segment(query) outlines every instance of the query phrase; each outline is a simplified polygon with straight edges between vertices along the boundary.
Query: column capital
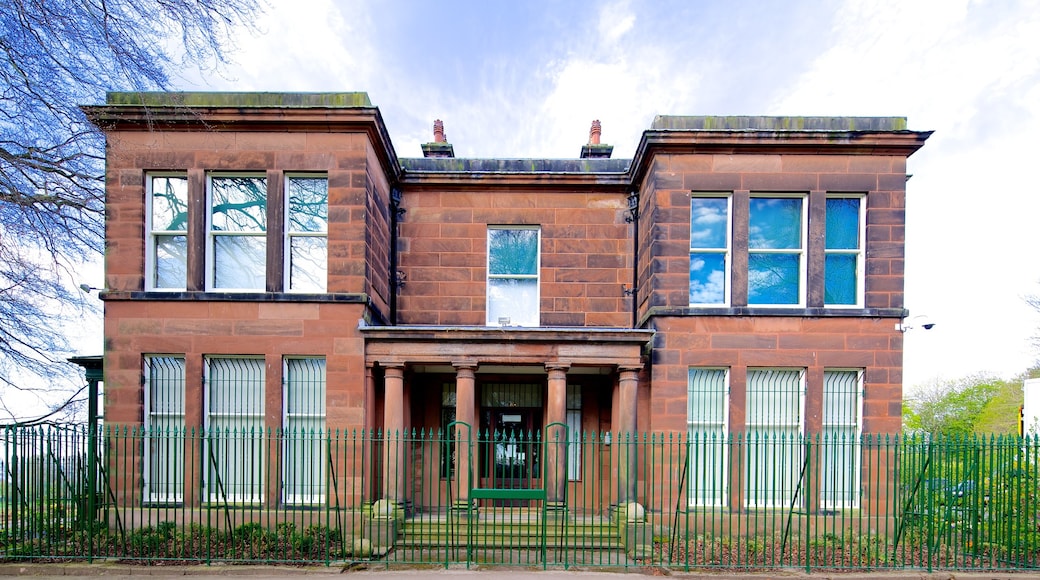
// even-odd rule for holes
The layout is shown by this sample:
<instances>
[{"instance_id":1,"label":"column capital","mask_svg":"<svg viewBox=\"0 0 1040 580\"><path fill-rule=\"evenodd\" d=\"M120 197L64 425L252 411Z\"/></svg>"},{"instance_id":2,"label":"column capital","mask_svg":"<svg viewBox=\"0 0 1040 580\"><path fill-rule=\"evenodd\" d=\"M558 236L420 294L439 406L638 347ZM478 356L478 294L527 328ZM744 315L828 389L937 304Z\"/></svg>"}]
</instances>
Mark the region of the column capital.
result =
<instances>
[{"instance_id":1,"label":"column capital","mask_svg":"<svg viewBox=\"0 0 1040 580\"><path fill-rule=\"evenodd\" d=\"M571 363L566 361L557 361L545 363L545 368L547 372L557 371L561 371L566 373L571 368Z\"/></svg>"},{"instance_id":2,"label":"column capital","mask_svg":"<svg viewBox=\"0 0 1040 580\"><path fill-rule=\"evenodd\" d=\"M644 365L640 364L621 364L617 366L618 373L630 372L640 373L644 369Z\"/></svg>"},{"instance_id":3,"label":"column capital","mask_svg":"<svg viewBox=\"0 0 1040 580\"><path fill-rule=\"evenodd\" d=\"M468 359L462 359L460 360L452 360L451 365L457 370L461 370L466 369L474 371L478 370L479 364L476 360Z\"/></svg>"}]
</instances>

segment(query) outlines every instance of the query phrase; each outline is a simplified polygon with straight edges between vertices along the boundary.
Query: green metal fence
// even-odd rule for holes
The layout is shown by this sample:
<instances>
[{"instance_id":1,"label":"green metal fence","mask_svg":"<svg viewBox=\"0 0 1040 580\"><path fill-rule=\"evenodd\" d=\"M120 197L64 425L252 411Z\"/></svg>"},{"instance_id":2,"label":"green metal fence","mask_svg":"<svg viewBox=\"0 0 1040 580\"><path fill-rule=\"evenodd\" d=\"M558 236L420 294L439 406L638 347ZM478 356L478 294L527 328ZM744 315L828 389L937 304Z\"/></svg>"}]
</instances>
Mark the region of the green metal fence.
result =
<instances>
[{"instance_id":1,"label":"green metal fence","mask_svg":"<svg viewBox=\"0 0 1040 580\"><path fill-rule=\"evenodd\" d=\"M0 496L0 558L11 560L114 559L132 561L315 563L329 565L365 560L375 565L422 564L481 566L498 564L546 567L635 567L838 570L913 569L1018 570L1040 567L1040 455L1036 438L938 439L867 435L856 437L621 433L573 434L562 423L541 432L478 432L461 423L444 430L387 434L352 432L106 428L94 438L83 427L4 428ZM90 442L96 441L98 465L88 463Z\"/></svg>"}]
</instances>

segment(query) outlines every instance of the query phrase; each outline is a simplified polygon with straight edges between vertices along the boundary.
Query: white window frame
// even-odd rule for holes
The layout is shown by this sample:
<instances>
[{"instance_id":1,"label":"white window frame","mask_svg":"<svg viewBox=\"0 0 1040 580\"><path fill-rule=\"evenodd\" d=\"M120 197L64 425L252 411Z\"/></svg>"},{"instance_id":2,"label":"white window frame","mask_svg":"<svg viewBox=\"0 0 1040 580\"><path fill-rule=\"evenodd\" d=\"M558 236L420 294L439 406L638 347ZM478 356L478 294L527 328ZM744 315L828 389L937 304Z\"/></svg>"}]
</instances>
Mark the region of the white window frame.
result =
<instances>
[{"instance_id":1,"label":"white window frame","mask_svg":"<svg viewBox=\"0 0 1040 580\"><path fill-rule=\"evenodd\" d=\"M150 291L175 292L186 290L187 276L185 274L185 284L177 287L161 287L156 285L158 262L157 256L158 238L183 236L187 240L187 219L183 230L155 230L153 212L154 180L166 178L183 178L185 182L185 206L189 203L187 196L188 179L186 173L168 172L151 172L146 174L145 179L146 190L145 195L145 211L147 228L145 260L145 290ZM187 272L187 251L186 249L184 267Z\"/></svg>"},{"instance_id":2,"label":"white window frame","mask_svg":"<svg viewBox=\"0 0 1040 580\"><path fill-rule=\"evenodd\" d=\"M800 491L797 486L804 456L803 448L804 432L805 379L806 373L804 368L778 368L747 368L745 412L748 454L745 473L745 503L748 508L767 508L790 507L794 493L798 493L796 506L804 506L807 481L802 481ZM785 421L757 421L761 413L752 413L752 385L758 373L797 373L797 401L786 409L794 411L798 414ZM779 459L779 466L774 462L770 464L769 459ZM790 432L793 427L794 433L788 434L783 431ZM767 488L766 483L773 484Z\"/></svg>"},{"instance_id":3,"label":"white window frame","mask_svg":"<svg viewBox=\"0 0 1040 580\"><path fill-rule=\"evenodd\" d=\"M265 253L267 248L267 238L270 226L265 217L265 229L261 232L230 230L215 231L213 225L213 183L214 179L235 178L258 178L263 179L267 187L267 174L252 172L245 172L241 173L215 173L207 174L206 184L206 228L207 228L205 281L207 290L225 292L266 292L266 274L267 266L266 253L262 264L265 274L264 288L256 288L215 287L216 276L216 239L220 237L260 237L264 239ZM265 191L265 213L271 200Z\"/></svg>"},{"instance_id":4,"label":"white window frame","mask_svg":"<svg viewBox=\"0 0 1040 580\"><path fill-rule=\"evenodd\" d=\"M808 229L808 195L804 193L755 192L750 195L749 199L801 199L800 226L800 247L796 249L764 249L748 247L748 261L753 254L797 254L799 259L798 302L787 304L761 303L750 303L750 290L749 288L748 306L758 308L804 308L806 304L807 288L807 251ZM748 213L746 219L750 230L751 208L749 202ZM750 263L748 273L750 277Z\"/></svg>"},{"instance_id":5,"label":"white window frame","mask_svg":"<svg viewBox=\"0 0 1040 580\"><path fill-rule=\"evenodd\" d=\"M825 299L825 308L861 308L865 301L865 277L866 213L867 195L861 194L828 194L825 199L859 199L859 206L858 225L859 229L858 236L859 244L856 250L837 249L831 250L826 247L826 231L824 238L824 250L825 260L827 255L852 255L856 257L856 304L827 304ZM826 298L826 270L824 276L824 295Z\"/></svg>"},{"instance_id":6,"label":"white window frame","mask_svg":"<svg viewBox=\"0 0 1040 580\"><path fill-rule=\"evenodd\" d=\"M727 192L697 192L691 194L691 204L690 213L691 225L690 258L691 262L690 266L692 271L692 262L695 254L722 254L724 262L724 289L722 302L695 302L691 300L689 306L694 307L728 307L731 303L732 289L731 285L733 211L732 194ZM725 247L721 248L708 248L694 247L692 238L693 214L692 205L694 199L722 199L726 200L727 209Z\"/></svg>"},{"instance_id":7,"label":"white window frame","mask_svg":"<svg viewBox=\"0 0 1040 580\"><path fill-rule=\"evenodd\" d=\"M862 430L864 369L850 368L825 368L824 373L821 440L820 481L819 486L820 504L822 508L835 510L860 508L861 490L861 442ZM853 378L855 399L851 407L854 414L851 421L829 416L828 412L832 407L827 404L830 382L829 378L838 374ZM840 469L839 463L851 464L850 468ZM834 433L839 429L845 432Z\"/></svg>"},{"instance_id":8,"label":"white window frame","mask_svg":"<svg viewBox=\"0 0 1040 580\"><path fill-rule=\"evenodd\" d=\"M569 433L567 464L568 474L568 481L581 481L583 436L582 423L582 390L581 385L573 384L568 384L566 398L566 422Z\"/></svg>"},{"instance_id":9,"label":"white window frame","mask_svg":"<svg viewBox=\"0 0 1040 580\"><path fill-rule=\"evenodd\" d=\"M322 505L326 496L327 434L326 428L327 374L326 359L322 356L290 356L283 359L283 387L282 392L283 428L282 500L285 505ZM294 409L294 385L292 368L295 364L305 364L310 367L305 372L314 373L313 378L320 381L317 397L311 401L317 407L299 412ZM306 423L321 422L319 427L308 426L300 428L295 424L298 420ZM292 461L297 453L301 455L300 462Z\"/></svg>"},{"instance_id":10,"label":"white window frame","mask_svg":"<svg viewBox=\"0 0 1040 580\"><path fill-rule=\"evenodd\" d=\"M149 503L183 503L185 478L185 413L186 363L184 354L150 354L143 357L144 431L144 467L143 472L144 496ZM175 404L163 409L156 408L158 402L153 395L154 380L162 380L164 387L179 388L178 397L166 400ZM173 369L179 362L179 376L155 376L158 368Z\"/></svg>"},{"instance_id":11,"label":"white window frame","mask_svg":"<svg viewBox=\"0 0 1040 580\"><path fill-rule=\"evenodd\" d=\"M486 287L486 326L504 326L496 317L493 321L492 310L492 289L491 280L497 279L506 280L535 280L535 294L534 302L536 310L534 313L524 313L533 317L533 322L516 320L511 315L508 326L536 327L540 326L541 307L540 303L541 239L541 227L528 225L493 225L488 227L488 232L486 240L486 274L487 278ZM536 269L535 274L491 274L491 232L495 230L523 230L536 232Z\"/></svg>"},{"instance_id":12,"label":"white window frame","mask_svg":"<svg viewBox=\"0 0 1040 580\"><path fill-rule=\"evenodd\" d=\"M285 175L284 188L284 212L285 218L283 256L283 288L288 292L312 293L317 292L322 293L327 292L328 262L328 175L324 173L317 174L297 173ZM323 179L326 184L326 225L324 231L316 232L293 231L291 217L291 182L297 179ZM326 240L324 277L320 289L293 289L292 270L292 241L297 238L322 238Z\"/></svg>"},{"instance_id":13,"label":"white window frame","mask_svg":"<svg viewBox=\"0 0 1040 580\"><path fill-rule=\"evenodd\" d=\"M215 355L205 357L204 374L204 404L205 430L207 435L206 448L203 454L206 494L208 501L221 503L225 501L238 504L261 504L264 500L266 453L264 443L264 412L266 393L266 364L263 356L247 356ZM222 412L213 408L213 365L218 364L232 365L231 361L250 361L260 372L258 392L254 393L258 398L259 405L251 412ZM256 459L251 464L240 466L243 470L237 477L244 482L236 486L230 481L228 468L231 462L228 457L228 450L234 451L244 459ZM229 430L221 425L223 421L243 418L250 419L249 424ZM240 411L246 404L242 396L249 393L238 391L235 409ZM219 476L222 480L219 486L215 480ZM215 461L216 467L210 461Z\"/></svg>"},{"instance_id":14,"label":"white window frame","mask_svg":"<svg viewBox=\"0 0 1040 580\"><path fill-rule=\"evenodd\" d=\"M687 431L689 472L687 495L689 507L721 507L726 505L729 491L729 462L730 440L729 435L730 369L726 367L689 367L688 372L687 397ZM699 372L722 373L722 408L717 410L722 422L695 417L694 400L694 375ZM718 488L706 493L702 488L706 475L712 475L719 484ZM708 458L707 453L716 456Z\"/></svg>"}]
</instances>

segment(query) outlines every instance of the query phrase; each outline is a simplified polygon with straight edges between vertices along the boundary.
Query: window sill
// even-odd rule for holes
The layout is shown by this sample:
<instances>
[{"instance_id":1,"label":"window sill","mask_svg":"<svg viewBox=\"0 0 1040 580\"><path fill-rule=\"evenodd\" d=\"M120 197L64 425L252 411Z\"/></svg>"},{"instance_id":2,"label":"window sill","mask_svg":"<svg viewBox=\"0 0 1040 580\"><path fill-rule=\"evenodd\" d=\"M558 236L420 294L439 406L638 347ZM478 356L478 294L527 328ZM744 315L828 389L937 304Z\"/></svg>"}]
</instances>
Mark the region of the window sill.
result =
<instances>
[{"instance_id":1,"label":"window sill","mask_svg":"<svg viewBox=\"0 0 1040 580\"><path fill-rule=\"evenodd\" d=\"M124 291L106 290L100 293L100 299L108 301L126 301L137 300L160 301L193 301L290 302L354 303L369 304L369 295L362 293L317 293L281 292L229 292L197 291Z\"/></svg>"},{"instance_id":2,"label":"window sill","mask_svg":"<svg viewBox=\"0 0 1040 580\"><path fill-rule=\"evenodd\" d=\"M830 318L841 317L884 318L903 318L907 316L907 310L900 308L843 308L831 306L825 307L769 307L755 306L725 307L710 306L706 307L653 307L643 316L644 320L655 317L672 316L751 316L774 317L809 317Z\"/></svg>"}]
</instances>

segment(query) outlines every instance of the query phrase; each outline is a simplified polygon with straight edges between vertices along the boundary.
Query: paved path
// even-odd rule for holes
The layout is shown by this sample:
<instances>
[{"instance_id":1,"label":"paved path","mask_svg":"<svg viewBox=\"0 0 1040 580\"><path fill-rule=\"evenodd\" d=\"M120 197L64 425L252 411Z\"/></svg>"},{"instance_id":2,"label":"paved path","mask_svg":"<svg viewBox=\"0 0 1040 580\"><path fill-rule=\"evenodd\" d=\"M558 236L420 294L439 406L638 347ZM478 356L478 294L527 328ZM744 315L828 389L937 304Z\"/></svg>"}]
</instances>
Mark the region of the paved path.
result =
<instances>
[{"instance_id":1,"label":"paved path","mask_svg":"<svg viewBox=\"0 0 1040 580\"><path fill-rule=\"evenodd\" d=\"M652 571L645 569L621 573L578 570L559 570L539 571L511 568L496 568L477 570L433 568L397 570L376 569L341 571L337 568L315 567L300 568L269 566L220 565L206 566L140 566L105 563L95 564L62 564L0 563L0 576L24 576L36 579L54 579L74 577L104 577L108 579L127 579L147 577L154 579L170 579L188 576L198 580L234 577L248 577L255 580L269 580L287 578L324 576L329 578L342 576L352 577L356 580L446 580L453 577L462 580L633 580L648 576L671 576L680 578L721 580L738 579L814 579L866 580L870 579L893 580L1040 580L1040 573L1003 573L892 571L865 573L844 573L822 572L809 575L793 570L768 573L736 573L729 571L685 573L657 569Z\"/></svg>"}]
</instances>

